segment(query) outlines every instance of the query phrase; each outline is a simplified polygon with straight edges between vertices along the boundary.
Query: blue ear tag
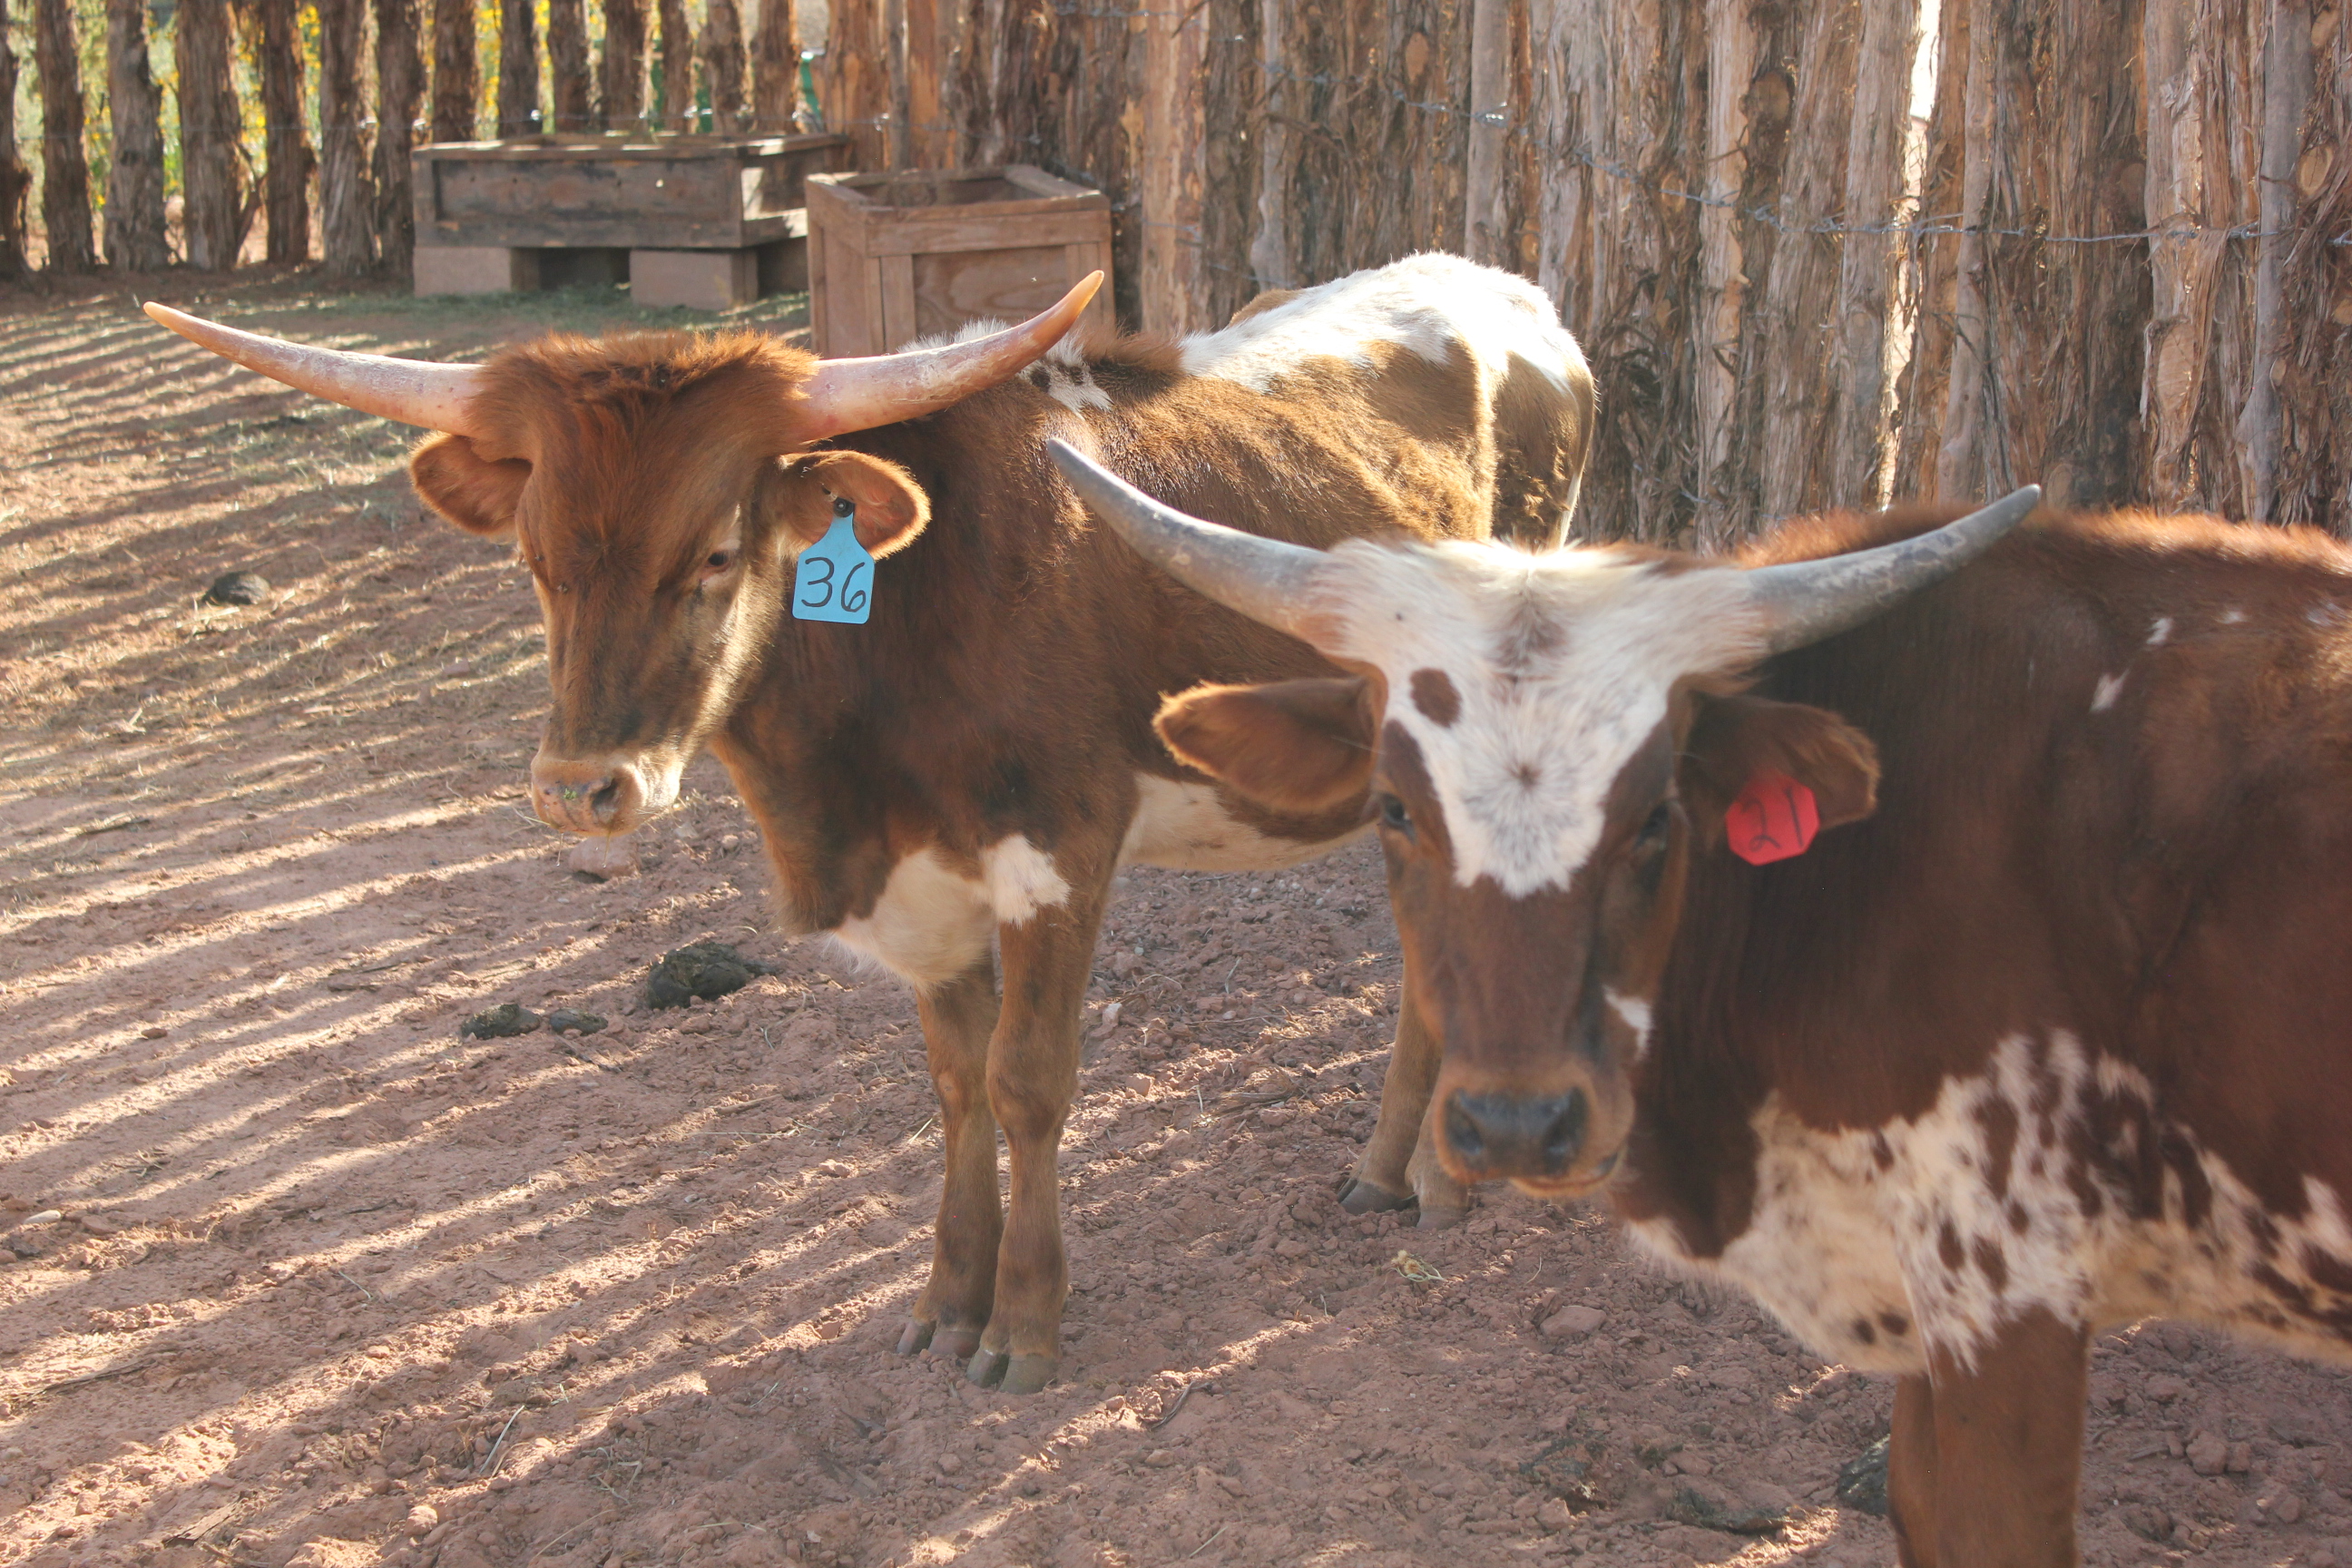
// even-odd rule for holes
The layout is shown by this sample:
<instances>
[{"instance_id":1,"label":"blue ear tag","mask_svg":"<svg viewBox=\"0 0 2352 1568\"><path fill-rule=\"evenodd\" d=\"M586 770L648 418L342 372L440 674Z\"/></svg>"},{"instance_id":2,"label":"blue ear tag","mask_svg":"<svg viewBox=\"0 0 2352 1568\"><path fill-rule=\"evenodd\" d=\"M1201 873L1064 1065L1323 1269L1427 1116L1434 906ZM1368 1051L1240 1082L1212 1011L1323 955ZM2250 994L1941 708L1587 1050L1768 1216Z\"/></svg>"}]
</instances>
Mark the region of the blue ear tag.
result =
<instances>
[{"instance_id":1,"label":"blue ear tag","mask_svg":"<svg viewBox=\"0 0 2352 1568\"><path fill-rule=\"evenodd\" d=\"M866 625L870 616L873 558L856 537L854 502L836 498L833 522L823 539L804 549L797 558L793 593L793 616L796 619L853 625Z\"/></svg>"}]
</instances>

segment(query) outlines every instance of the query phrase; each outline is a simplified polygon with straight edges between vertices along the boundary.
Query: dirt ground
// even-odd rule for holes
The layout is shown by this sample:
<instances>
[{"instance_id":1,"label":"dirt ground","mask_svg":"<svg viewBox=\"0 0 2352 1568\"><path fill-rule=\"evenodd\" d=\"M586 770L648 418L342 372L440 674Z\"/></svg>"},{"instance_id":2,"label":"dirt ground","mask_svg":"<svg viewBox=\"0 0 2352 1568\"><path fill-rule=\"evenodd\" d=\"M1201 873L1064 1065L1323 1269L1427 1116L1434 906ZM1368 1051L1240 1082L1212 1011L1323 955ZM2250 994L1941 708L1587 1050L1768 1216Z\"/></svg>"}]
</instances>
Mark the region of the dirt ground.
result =
<instances>
[{"instance_id":1,"label":"dirt ground","mask_svg":"<svg viewBox=\"0 0 2352 1568\"><path fill-rule=\"evenodd\" d=\"M1463 1228L1430 1235L1340 1214L1332 1196L1373 1116L1399 971L1375 860L1362 848L1284 877L1134 874L1113 910L1094 991L1097 1037L1062 1163L1074 1280L1060 1384L1027 1400L971 1390L953 1364L889 1352L928 1258L939 1146L911 997L819 942L788 947L774 934L759 843L715 764L698 764L684 806L648 832L641 875L594 884L570 874L522 796L545 695L532 595L501 551L423 518L401 471L404 431L270 387L152 328L122 288L0 300L0 1563L305 1565L1095 1565L1887 1563L1885 1522L1838 1500L1837 1473L1886 1431L1890 1387L1814 1360L1740 1299L1679 1281L1633 1258L1599 1215L1486 1192ZM2156 1323L2098 1346L2084 1515L2090 1563L2352 1565L2352 1408L2344 1374ZM482 304L320 293L303 282L168 280L163 298L313 342L457 357L541 329L642 323L619 300L572 295ZM781 967L720 1003L656 1015L640 999L658 953L711 937ZM465 1017L503 1001L604 1014L601 1034L460 1039ZM232 568L270 584L257 606L206 608L197 596Z\"/></svg>"}]
</instances>

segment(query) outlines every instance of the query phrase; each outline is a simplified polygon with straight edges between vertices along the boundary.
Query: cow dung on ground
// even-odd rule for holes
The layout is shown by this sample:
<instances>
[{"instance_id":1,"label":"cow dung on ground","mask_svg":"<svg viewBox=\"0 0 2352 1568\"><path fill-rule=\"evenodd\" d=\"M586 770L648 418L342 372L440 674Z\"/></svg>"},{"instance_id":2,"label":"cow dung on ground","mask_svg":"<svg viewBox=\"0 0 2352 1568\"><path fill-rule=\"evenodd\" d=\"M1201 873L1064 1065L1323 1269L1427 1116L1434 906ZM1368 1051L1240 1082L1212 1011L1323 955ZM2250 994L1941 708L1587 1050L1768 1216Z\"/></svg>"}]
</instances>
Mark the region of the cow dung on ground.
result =
<instances>
[{"instance_id":1,"label":"cow dung on ground","mask_svg":"<svg viewBox=\"0 0 2352 1568\"><path fill-rule=\"evenodd\" d=\"M1840 1468L1834 1485L1835 1496L1841 1504L1883 1518L1888 1513L1887 1482L1890 1440L1883 1436Z\"/></svg>"},{"instance_id":2,"label":"cow dung on ground","mask_svg":"<svg viewBox=\"0 0 2352 1568\"><path fill-rule=\"evenodd\" d=\"M775 966L744 957L730 945L713 942L696 942L669 952L656 963L646 985L646 1001L656 1009L683 1007L692 999L713 1000L741 989L758 975L776 973Z\"/></svg>"},{"instance_id":3,"label":"cow dung on ground","mask_svg":"<svg viewBox=\"0 0 2352 1568\"><path fill-rule=\"evenodd\" d=\"M606 1026L606 1020L600 1015L569 1008L553 1010L545 1016L544 1022L549 1028L559 1035L568 1032L574 1032L584 1035L599 1032Z\"/></svg>"},{"instance_id":4,"label":"cow dung on ground","mask_svg":"<svg viewBox=\"0 0 2352 1568\"><path fill-rule=\"evenodd\" d=\"M263 603L269 592L270 584L257 574L243 571L233 571L220 574L213 581L202 597L202 602L208 605L226 606L250 606Z\"/></svg>"},{"instance_id":5,"label":"cow dung on ground","mask_svg":"<svg viewBox=\"0 0 2352 1568\"><path fill-rule=\"evenodd\" d=\"M519 1037L537 1030L549 1022L547 1018L515 1003L507 1003L468 1017L458 1032L460 1037L488 1039Z\"/></svg>"}]
</instances>

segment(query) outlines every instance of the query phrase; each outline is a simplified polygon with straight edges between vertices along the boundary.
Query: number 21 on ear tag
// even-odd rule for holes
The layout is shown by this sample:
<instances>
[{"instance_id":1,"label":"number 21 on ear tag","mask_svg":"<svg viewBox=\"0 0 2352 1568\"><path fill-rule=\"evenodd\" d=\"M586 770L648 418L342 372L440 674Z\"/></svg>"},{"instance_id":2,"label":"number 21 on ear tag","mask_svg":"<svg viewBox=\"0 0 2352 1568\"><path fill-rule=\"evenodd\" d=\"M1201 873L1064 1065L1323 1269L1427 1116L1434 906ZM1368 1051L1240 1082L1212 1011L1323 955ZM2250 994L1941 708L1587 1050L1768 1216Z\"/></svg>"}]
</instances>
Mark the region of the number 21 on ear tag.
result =
<instances>
[{"instance_id":1,"label":"number 21 on ear tag","mask_svg":"<svg viewBox=\"0 0 2352 1568\"><path fill-rule=\"evenodd\" d=\"M1734 853L1753 865L1764 865L1802 854L1809 848L1819 829L1818 805L1810 787L1778 772L1764 771L1754 774L1726 814L1727 837Z\"/></svg>"},{"instance_id":2,"label":"number 21 on ear tag","mask_svg":"<svg viewBox=\"0 0 2352 1568\"><path fill-rule=\"evenodd\" d=\"M796 619L854 625L866 624L870 614L874 560L856 537L854 503L838 498L834 503L834 519L824 539L805 548L797 558L793 592L793 615Z\"/></svg>"}]
</instances>

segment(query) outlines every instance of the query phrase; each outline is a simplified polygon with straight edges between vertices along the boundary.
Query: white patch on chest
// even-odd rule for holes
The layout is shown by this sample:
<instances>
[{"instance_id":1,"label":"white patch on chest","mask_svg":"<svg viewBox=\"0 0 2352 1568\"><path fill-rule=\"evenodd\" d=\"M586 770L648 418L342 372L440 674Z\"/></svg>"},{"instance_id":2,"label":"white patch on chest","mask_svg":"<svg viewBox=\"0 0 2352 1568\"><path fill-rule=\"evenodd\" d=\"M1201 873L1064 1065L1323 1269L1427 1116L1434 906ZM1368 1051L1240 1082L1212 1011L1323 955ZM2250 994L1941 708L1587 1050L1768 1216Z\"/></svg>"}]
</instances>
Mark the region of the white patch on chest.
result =
<instances>
[{"instance_id":1,"label":"white patch on chest","mask_svg":"<svg viewBox=\"0 0 2352 1568\"><path fill-rule=\"evenodd\" d=\"M1231 813L1214 785L1168 780L1151 775L1137 774L1138 807L1120 847L1119 865L1143 864L1184 870L1268 870L1284 868L1318 857L1360 835L1361 828L1328 841L1303 840L1266 836Z\"/></svg>"},{"instance_id":2,"label":"white patch on chest","mask_svg":"<svg viewBox=\"0 0 2352 1568\"><path fill-rule=\"evenodd\" d=\"M1926 1115L1862 1131L1824 1131L1803 1124L1775 1095L1751 1119L1759 1144L1751 1222L1716 1260L1689 1258L1671 1225L1652 1221L1630 1227L1646 1249L1742 1287L1822 1355L1867 1371L1900 1374L1922 1372L1928 1342L1970 1359L2000 1324L2037 1308L2095 1330L2157 1313L2196 1319L2269 1337L2301 1353L2347 1357L2346 1332L2319 1321L2352 1322L2352 1300L2319 1284L2314 1275L2352 1278L2352 1232L2335 1192L2307 1178L2305 1215L2294 1220L2268 1215L2224 1163L2152 1115L2153 1091L2144 1077L2110 1057L2094 1058L2063 1029L2037 1046L2020 1035L2002 1041L1983 1075L1948 1081ZM2194 1218L2179 1167L2142 1140L2159 1139L2200 1173L2211 1204ZM2135 1186L2118 1174L2158 1170L2152 1213L2135 1214ZM2297 1292L2304 1310L2284 1310Z\"/></svg>"},{"instance_id":3,"label":"white patch on chest","mask_svg":"<svg viewBox=\"0 0 2352 1568\"><path fill-rule=\"evenodd\" d=\"M981 877L966 875L932 847L904 856L895 865L871 912L848 919L828 934L857 956L873 962L926 990L965 973L985 954L998 923L1019 924L1067 899L1070 889L1050 858L1022 835L1002 839L981 854Z\"/></svg>"},{"instance_id":4,"label":"white patch on chest","mask_svg":"<svg viewBox=\"0 0 2352 1568\"><path fill-rule=\"evenodd\" d=\"M1562 391L1585 362L1546 295L1522 279L1452 256L1418 255L1315 287L1214 333L1187 336L1179 346L1184 374L1228 380L1264 394L1280 378L1318 360L1337 360L1370 369L1375 345L1394 345L1441 365L1454 350L1466 353L1489 390L1507 376L1513 359L1529 364Z\"/></svg>"},{"instance_id":5,"label":"white patch on chest","mask_svg":"<svg viewBox=\"0 0 2352 1568\"><path fill-rule=\"evenodd\" d=\"M982 852L982 862L989 899L999 921L1011 924L1024 924L1044 908L1058 906L1066 901L1071 889L1050 858L1024 836L1013 836L999 841Z\"/></svg>"}]
</instances>

